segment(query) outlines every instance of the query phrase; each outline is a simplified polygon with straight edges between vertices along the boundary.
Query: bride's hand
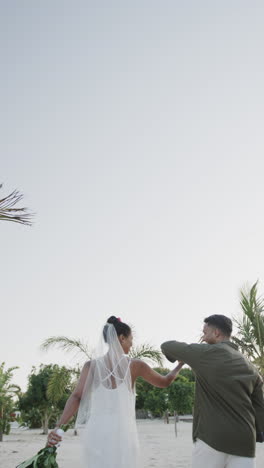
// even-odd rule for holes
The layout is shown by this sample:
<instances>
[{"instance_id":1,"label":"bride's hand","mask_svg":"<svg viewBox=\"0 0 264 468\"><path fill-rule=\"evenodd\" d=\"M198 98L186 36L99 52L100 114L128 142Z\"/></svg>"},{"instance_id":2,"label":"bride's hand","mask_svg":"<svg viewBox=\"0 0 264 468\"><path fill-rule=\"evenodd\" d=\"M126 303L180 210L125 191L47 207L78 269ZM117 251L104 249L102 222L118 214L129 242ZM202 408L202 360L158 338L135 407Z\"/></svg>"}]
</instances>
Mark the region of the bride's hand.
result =
<instances>
[{"instance_id":1,"label":"bride's hand","mask_svg":"<svg viewBox=\"0 0 264 468\"><path fill-rule=\"evenodd\" d=\"M51 447L59 443L62 439L56 432L56 430L52 430L48 435L47 442L46 446Z\"/></svg>"}]
</instances>

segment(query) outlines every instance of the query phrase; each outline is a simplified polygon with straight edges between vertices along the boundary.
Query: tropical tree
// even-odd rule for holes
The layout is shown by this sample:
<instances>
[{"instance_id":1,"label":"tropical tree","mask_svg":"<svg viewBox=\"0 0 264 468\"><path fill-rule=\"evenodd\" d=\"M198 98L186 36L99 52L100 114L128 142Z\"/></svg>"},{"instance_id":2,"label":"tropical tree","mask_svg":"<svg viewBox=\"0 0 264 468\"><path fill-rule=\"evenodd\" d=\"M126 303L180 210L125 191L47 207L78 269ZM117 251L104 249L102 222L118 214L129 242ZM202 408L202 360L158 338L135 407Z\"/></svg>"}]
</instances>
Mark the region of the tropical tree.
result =
<instances>
[{"instance_id":1,"label":"tropical tree","mask_svg":"<svg viewBox=\"0 0 264 468\"><path fill-rule=\"evenodd\" d=\"M190 382L195 382L195 375L191 368L187 367L186 367L182 369L181 368L180 375L180 376L184 377Z\"/></svg>"},{"instance_id":2,"label":"tropical tree","mask_svg":"<svg viewBox=\"0 0 264 468\"><path fill-rule=\"evenodd\" d=\"M175 381L167 388L162 388L164 389L154 387L150 384L141 378L138 378L136 384L136 410L144 410L147 412L151 412L152 416L157 417L161 417L164 413L167 410L172 413L176 410L178 414L191 414L194 401L194 391L195 383L182 375L183 369ZM170 372L169 369L161 368L155 368L154 370L164 375ZM190 373L187 377L191 377Z\"/></svg>"},{"instance_id":3,"label":"tropical tree","mask_svg":"<svg viewBox=\"0 0 264 468\"><path fill-rule=\"evenodd\" d=\"M144 402L144 410L148 412L150 412L153 417L162 417L167 409L168 409L168 393L166 389L162 389L152 386L151 386L147 392L146 391Z\"/></svg>"},{"instance_id":4,"label":"tropical tree","mask_svg":"<svg viewBox=\"0 0 264 468\"><path fill-rule=\"evenodd\" d=\"M19 367L12 367L5 370L5 363L0 364L0 443L3 439L3 434L8 434L10 430L10 423L13 419L14 403L13 398L20 392L20 387L9 382L13 379L13 371Z\"/></svg>"},{"instance_id":5,"label":"tropical tree","mask_svg":"<svg viewBox=\"0 0 264 468\"><path fill-rule=\"evenodd\" d=\"M41 347L43 350L47 350L53 347L57 347L64 351L70 352L75 351L76 354L81 354L84 359L90 360L92 356L92 353L89 348L88 344L84 342L79 339L71 338L64 336L54 336L49 338L48 338L42 343ZM152 346L145 343L141 346L133 347L130 352L131 358L140 358L150 362L154 364L162 365L162 358L163 356L161 352ZM137 381L137 387L140 386L140 378L138 383ZM80 372L80 368L78 368L76 375ZM56 385L56 379L54 379L55 387ZM140 406L141 409L144 406Z\"/></svg>"},{"instance_id":6,"label":"tropical tree","mask_svg":"<svg viewBox=\"0 0 264 468\"><path fill-rule=\"evenodd\" d=\"M158 366L162 366L163 360L163 355L160 350L159 350L155 348L151 345L147 343L142 343L144 344L134 347L132 347L129 354L131 358L135 358L140 359L147 361L148 361L153 364L157 364Z\"/></svg>"},{"instance_id":7,"label":"tropical tree","mask_svg":"<svg viewBox=\"0 0 264 468\"><path fill-rule=\"evenodd\" d=\"M51 348L56 346L64 351L70 352L74 351L78 354L79 352L85 359L91 359L92 353L89 348L88 344L84 342L79 339L71 338L64 336L54 336L47 339L40 345L43 350L47 350ZM163 357L162 353L149 344L145 343L141 345L136 347L132 347L130 354L130 358L138 358L149 361L150 363L157 364L161 367Z\"/></svg>"},{"instance_id":8,"label":"tropical tree","mask_svg":"<svg viewBox=\"0 0 264 468\"><path fill-rule=\"evenodd\" d=\"M169 411L173 413L175 410L179 414L192 414L194 402L195 386L194 382L189 380L180 374L174 383L167 388L168 394L168 405Z\"/></svg>"},{"instance_id":9,"label":"tropical tree","mask_svg":"<svg viewBox=\"0 0 264 468\"><path fill-rule=\"evenodd\" d=\"M255 282L251 288L240 290L240 304L242 308L242 317L233 319L238 330L237 335L233 337L233 341L237 344L239 348L258 368L261 374L264 376L264 298L258 295L258 282Z\"/></svg>"},{"instance_id":10,"label":"tropical tree","mask_svg":"<svg viewBox=\"0 0 264 468\"><path fill-rule=\"evenodd\" d=\"M53 365L53 371L47 385L47 397L50 402L55 405L65 400L73 390L75 386L76 381L80 374L80 368L73 369L69 369L64 366ZM66 389L66 394L64 393Z\"/></svg>"},{"instance_id":11,"label":"tropical tree","mask_svg":"<svg viewBox=\"0 0 264 468\"><path fill-rule=\"evenodd\" d=\"M44 350L48 350L52 348L53 347L57 347L63 351L70 352L75 351L76 354L81 354L84 358L89 359L91 359L91 353L89 350L88 344L84 342L79 339L66 337L67 336L54 336L46 339L41 345L41 349Z\"/></svg>"},{"instance_id":12,"label":"tropical tree","mask_svg":"<svg viewBox=\"0 0 264 468\"><path fill-rule=\"evenodd\" d=\"M23 198L23 194L16 190L15 190L4 198L0 199L0 221L9 221L18 223L31 226L32 222L32 213L29 212L27 208L16 208L15 205ZM0 183L0 189L4 186Z\"/></svg>"},{"instance_id":13,"label":"tropical tree","mask_svg":"<svg viewBox=\"0 0 264 468\"><path fill-rule=\"evenodd\" d=\"M22 420L30 427L43 427L43 434L47 434L49 426L54 424L63 409L68 398L73 388L73 375L75 378L75 370L49 364L51 365L41 365L38 371L34 366L29 378L27 391L19 397L19 408L21 411Z\"/></svg>"}]
</instances>

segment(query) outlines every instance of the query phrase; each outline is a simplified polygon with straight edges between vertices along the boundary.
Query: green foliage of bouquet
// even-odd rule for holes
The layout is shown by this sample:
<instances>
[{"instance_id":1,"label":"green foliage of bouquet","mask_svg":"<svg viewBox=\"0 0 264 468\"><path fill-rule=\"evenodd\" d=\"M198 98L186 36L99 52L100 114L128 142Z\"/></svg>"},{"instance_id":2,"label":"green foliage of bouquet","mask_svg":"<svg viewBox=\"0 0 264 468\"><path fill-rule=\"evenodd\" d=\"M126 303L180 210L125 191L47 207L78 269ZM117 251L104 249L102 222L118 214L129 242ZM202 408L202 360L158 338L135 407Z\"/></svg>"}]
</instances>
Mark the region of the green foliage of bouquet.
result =
<instances>
[{"instance_id":1,"label":"green foliage of bouquet","mask_svg":"<svg viewBox=\"0 0 264 468\"><path fill-rule=\"evenodd\" d=\"M58 449L54 446L52 447L46 447L42 449L34 456L18 465L16 468L59 468L59 466L56 460L56 454L57 456L56 450Z\"/></svg>"}]
</instances>

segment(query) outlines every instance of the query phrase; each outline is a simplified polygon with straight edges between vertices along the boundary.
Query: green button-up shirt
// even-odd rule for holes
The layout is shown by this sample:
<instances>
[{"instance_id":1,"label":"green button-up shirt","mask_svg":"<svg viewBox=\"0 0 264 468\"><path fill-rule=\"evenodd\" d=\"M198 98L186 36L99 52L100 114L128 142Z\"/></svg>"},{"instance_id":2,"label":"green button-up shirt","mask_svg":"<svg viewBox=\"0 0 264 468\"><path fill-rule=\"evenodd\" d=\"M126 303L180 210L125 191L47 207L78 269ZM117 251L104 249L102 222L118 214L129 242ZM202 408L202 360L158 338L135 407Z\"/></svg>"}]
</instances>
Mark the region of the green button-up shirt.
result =
<instances>
[{"instance_id":1,"label":"green button-up shirt","mask_svg":"<svg viewBox=\"0 0 264 468\"><path fill-rule=\"evenodd\" d=\"M168 341L161 345L162 351L171 362L182 360L192 368L196 375L196 386L193 425L193 440L200 439L210 446L219 451L238 456L255 457L256 432L264 432L264 410L263 383L255 367L240 353L232 342L226 341L215 344L190 344L174 341Z\"/></svg>"}]
</instances>

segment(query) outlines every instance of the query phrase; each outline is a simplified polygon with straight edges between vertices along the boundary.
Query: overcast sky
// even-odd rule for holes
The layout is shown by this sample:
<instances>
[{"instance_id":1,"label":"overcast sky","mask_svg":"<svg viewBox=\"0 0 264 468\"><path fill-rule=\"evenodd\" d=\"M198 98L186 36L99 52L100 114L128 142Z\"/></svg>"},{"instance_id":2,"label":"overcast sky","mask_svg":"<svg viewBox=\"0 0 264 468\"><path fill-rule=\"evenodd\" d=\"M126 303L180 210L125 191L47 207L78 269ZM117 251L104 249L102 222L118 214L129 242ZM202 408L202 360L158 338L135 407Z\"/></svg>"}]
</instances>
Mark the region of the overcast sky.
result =
<instances>
[{"instance_id":1,"label":"overcast sky","mask_svg":"<svg viewBox=\"0 0 264 468\"><path fill-rule=\"evenodd\" d=\"M32 365L54 362L71 365L76 361L61 352L40 352L39 345L47 337L58 334L81 338L93 345L99 329L110 315L116 315L134 326L136 343L148 342L156 346L168 339L197 341L204 317L214 313L223 313L231 317L239 313L239 288L260 279L259 291L263 291L264 265L263 251L264 235L263 206L264 190L263 131L264 101L263 22L264 6L262 0L180 1L135 0L131 1L2 0L0 16L1 52L1 168L2 196L17 188L25 194L24 203L36 213L33 228L2 222L0 227L1 245L1 325L0 356L10 366L20 366L13 380L24 388Z\"/></svg>"}]
</instances>

